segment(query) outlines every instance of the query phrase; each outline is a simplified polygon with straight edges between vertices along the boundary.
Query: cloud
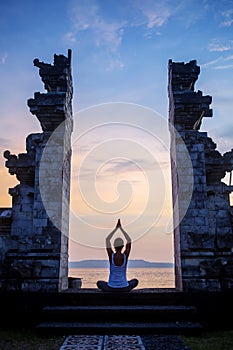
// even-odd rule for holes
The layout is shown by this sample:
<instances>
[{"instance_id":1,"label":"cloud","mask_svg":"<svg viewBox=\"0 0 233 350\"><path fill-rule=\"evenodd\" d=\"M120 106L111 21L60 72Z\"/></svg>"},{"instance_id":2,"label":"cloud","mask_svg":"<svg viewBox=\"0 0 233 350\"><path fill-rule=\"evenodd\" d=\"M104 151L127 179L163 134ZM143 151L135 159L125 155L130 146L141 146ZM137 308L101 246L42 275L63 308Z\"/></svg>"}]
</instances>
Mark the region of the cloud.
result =
<instances>
[{"instance_id":1,"label":"cloud","mask_svg":"<svg viewBox=\"0 0 233 350\"><path fill-rule=\"evenodd\" d=\"M216 58L216 59L210 61L203 64L202 65L203 68L211 67L211 68L219 70L231 69L233 68L233 64L229 62L233 60L233 54L229 55L228 51L232 51L233 49L233 40L229 40L225 41L220 39L213 39L211 43L208 46L209 51L212 52L221 52L221 56ZM227 55L228 52L228 57Z\"/></svg>"},{"instance_id":2,"label":"cloud","mask_svg":"<svg viewBox=\"0 0 233 350\"><path fill-rule=\"evenodd\" d=\"M138 18L131 23L131 26L137 26L146 25L147 29L151 29L155 27L157 28L161 27L167 22L171 15L171 11L168 5L163 2L159 2L148 0L141 2L143 1L137 0L132 1L132 3L133 9L140 11L140 19Z\"/></svg>"},{"instance_id":3,"label":"cloud","mask_svg":"<svg viewBox=\"0 0 233 350\"><path fill-rule=\"evenodd\" d=\"M138 159L136 158L132 160L125 160L127 159L121 160L115 160L110 162L109 167L104 170L108 173L112 174L125 173L139 171L139 172L144 171L146 172L152 170L159 170L161 166L162 167L168 167L170 163L167 161L163 161L159 162L159 165L157 162L149 163L147 160L143 159Z\"/></svg>"},{"instance_id":4,"label":"cloud","mask_svg":"<svg viewBox=\"0 0 233 350\"><path fill-rule=\"evenodd\" d=\"M233 19L229 19L231 20L225 21L221 24L224 26L231 26L233 22Z\"/></svg>"},{"instance_id":5,"label":"cloud","mask_svg":"<svg viewBox=\"0 0 233 350\"><path fill-rule=\"evenodd\" d=\"M111 52L115 52L121 44L124 33L124 28L126 24L127 24L125 20L110 19L103 15L103 11L100 7L98 3L93 0L88 0L84 2L78 1L73 1L71 6L70 13L70 19L72 23L73 30L66 34L66 39L74 41L77 35L78 38L80 32L84 32L89 33L89 38L94 41L95 47L107 47Z\"/></svg>"},{"instance_id":6,"label":"cloud","mask_svg":"<svg viewBox=\"0 0 233 350\"><path fill-rule=\"evenodd\" d=\"M115 68L122 69L126 66L125 65L121 60L122 59L116 58L111 57L109 60L109 63L106 69L108 71L114 70Z\"/></svg>"},{"instance_id":7,"label":"cloud","mask_svg":"<svg viewBox=\"0 0 233 350\"><path fill-rule=\"evenodd\" d=\"M157 9L147 11L146 10L144 14L145 14L148 20L147 27L149 28L160 27L164 25L167 21L170 16L170 13L168 9L164 8L163 8L161 12L158 12Z\"/></svg>"},{"instance_id":8,"label":"cloud","mask_svg":"<svg viewBox=\"0 0 233 350\"><path fill-rule=\"evenodd\" d=\"M116 12L113 8L110 16L107 10L106 11L107 5L97 0L88 0L84 2L78 0L71 2L69 13L72 29L63 36L70 43L80 40L80 34L85 34L85 38L94 44L97 48L107 48L107 50L113 53L117 52L122 43L123 38L126 30L130 28L143 27L151 30L154 28L160 28L165 25L169 18L177 11L177 7L171 2L156 2L153 0L147 0L143 1L137 0L129 1L126 5L125 1L119 1L114 4ZM120 60L117 60L110 64L114 67L123 68L123 64ZM155 34L157 35L161 35L161 33L157 30ZM131 15L129 18L128 14L130 10ZM119 10L125 7L125 11Z\"/></svg>"},{"instance_id":9,"label":"cloud","mask_svg":"<svg viewBox=\"0 0 233 350\"><path fill-rule=\"evenodd\" d=\"M117 52L107 52L107 50L102 51L104 52L95 52L95 54L93 54L93 60L95 63L102 62L106 62L105 65L105 71L112 71L116 69L119 70L123 70L125 66L124 62L122 61L119 53Z\"/></svg>"},{"instance_id":10,"label":"cloud","mask_svg":"<svg viewBox=\"0 0 233 350\"><path fill-rule=\"evenodd\" d=\"M233 55L230 55L230 56L223 58L225 57L221 56L215 59L201 65L203 69L204 68L210 67L218 70L231 69L233 68L233 63L231 64L225 64L228 62L232 60L233 60ZM217 64L219 65L216 65Z\"/></svg>"},{"instance_id":11,"label":"cloud","mask_svg":"<svg viewBox=\"0 0 233 350\"><path fill-rule=\"evenodd\" d=\"M82 136L79 138L74 138L72 141L72 146L73 152L74 152L80 155L84 155L86 154L101 143L102 141L103 140L99 138L99 139L97 138L93 140L89 140L82 141ZM84 136L85 138L85 133Z\"/></svg>"},{"instance_id":12,"label":"cloud","mask_svg":"<svg viewBox=\"0 0 233 350\"><path fill-rule=\"evenodd\" d=\"M217 63L223 59L222 55L221 57L219 57L216 59L215 59L203 64L201 64L201 67L204 68L215 65Z\"/></svg>"},{"instance_id":13,"label":"cloud","mask_svg":"<svg viewBox=\"0 0 233 350\"><path fill-rule=\"evenodd\" d=\"M104 170L104 174L108 175L113 175L126 173L134 171L139 171L141 170L137 164L138 164L142 165L143 159L137 160L135 159L131 161L132 160L123 159L125 160L113 160L108 163L110 164L107 164Z\"/></svg>"},{"instance_id":14,"label":"cloud","mask_svg":"<svg viewBox=\"0 0 233 350\"><path fill-rule=\"evenodd\" d=\"M6 61L8 57L8 53L6 52L2 54L1 57L1 63L4 64L5 64Z\"/></svg>"},{"instance_id":15,"label":"cloud","mask_svg":"<svg viewBox=\"0 0 233 350\"><path fill-rule=\"evenodd\" d=\"M233 23L233 9L229 9L227 10L222 12L223 20L223 22L221 22L220 26L226 27L230 27Z\"/></svg>"},{"instance_id":16,"label":"cloud","mask_svg":"<svg viewBox=\"0 0 233 350\"><path fill-rule=\"evenodd\" d=\"M233 130L233 126L228 124L228 125L223 128L220 132L220 137L226 139L226 141L230 141L229 147L231 148L233 147L232 140Z\"/></svg>"},{"instance_id":17,"label":"cloud","mask_svg":"<svg viewBox=\"0 0 233 350\"><path fill-rule=\"evenodd\" d=\"M3 148L10 147L12 145L11 140L4 138L0 138L0 149Z\"/></svg>"},{"instance_id":18,"label":"cloud","mask_svg":"<svg viewBox=\"0 0 233 350\"><path fill-rule=\"evenodd\" d=\"M209 51L212 52L221 52L233 50L233 40L222 41L218 39L213 39L211 43L208 46Z\"/></svg>"},{"instance_id":19,"label":"cloud","mask_svg":"<svg viewBox=\"0 0 233 350\"><path fill-rule=\"evenodd\" d=\"M72 32L67 32L64 36L64 40L69 43L72 44L76 42L77 41L74 33Z\"/></svg>"},{"instance_id":20,"label":"cloud","mask_svg":"<svg viewBox=\"0 0 233 350\"><path fill-rule=\"evenodd\" d=\"M214 140L217 144L217 149L223 154L226 152L230 151L232 148L232 129L233 128L229 127L229 130L231 130L231 133L226 130L222 130L221 135L216 135L214 136Z\"/></svg>"},{"instance_id":21,"label":"cloud","mask_svg":"<svg viewBox=\"0 0 233 350\"><path fill-rule=\"evenodd\" d=\"M166 169L170 169L170 165L169 160L159 161L159 163L155 162L151 163L144 159L135 158L131 160L127 159L110 160L109 162L103 163L103 159L95 159L96 164L93 164L93 166L86 167L81 169L80 176L88 181L89 177L93 177L94 172L98 173L98 179L105 181L106 177L113 179L113 176L128 176L133 173L138 174L146 173L150 171L160 171L161 168ZM103 166L98 168L96 165L103 164ZM78 174L74 174L75 180ZM131 181L134 182L138 182L137 180Z\"/></svg>"},{"instance_id":22,"label":"cloud","mask_svg":"<svg viewBox=\"0 0 233 350\"><path fill-rule=\"evenodd\" d=\"M142 170L137 166L137 164L141 164L144 160L138 160L138 163L134 160L121 159L117 160L111 160L105 163L103 163L103 159L95 159L95 164L93 164L93 166L86 167L81 169L81 176L85 177L87 180L89 175L93 176L93 172L97 171L98 173L98 178L103 180L108 176L122 175L126 173L138 171ZM103 165L99 169L99 164Z\"/></svg>"},{"instance_id":23,"label":"cloud","mask_svg":"<svg viewBox=\"0 0 233 350\"><path fill-rule=\"evenodd\" d=\"M229 56L224 58L225 61L229 60L233 60L233 55L231 55Z\"/></svg>"},{"instance_id":24,"label":"cloud","mask_svg":"<svg viewBox=\"0 0 233 350\"><path fill-rule=\"evenodd\" d=\"M105 67L106 71L119 70L124 69L125 65L120 56L119 52L125 33L132 32L132 29L139 28L144 30L144 37L149 41L154 35L158 36L163 34L161 30L172 17L181 22L187 27L197 22L203 15L199 10L195 12L196 6L192 0L180 1L178 4L170 0L159 1L149 0L131 0L127 1L121 0L116 1L80 0L70 0L68 13L71 26L63 38L71 45L76 43L84 45L85 49L91 46L91 57L95 62L101 62Z\"/></svg>"},{"instance_id":25,"label":"cloud","mask_svg":"<svg viewBox=\"0 0 233 350\"><path fill-rule=\"evenodd\" d=\"M157 30L166 25L171 18L181 22L186 28L193 25L201 19L208 10L208 8L203 7L201 12L199 2L195 2L192 0L182 0L178 2L175 2L171 0L156 1L154 0L131 0L132 7L138 12L137 25L135 20L134 25L137 26L146 26L148 30L156 29L156 32L152 34L161 35L161 32ZM147 35L148 39L150 37Z\"/></svg>"},{"instance_id":26,"label":"cloud","mask_svg":"<svg viewBox=\"0 0 233 350\"><path fill-rule=\"evenodd\" d=\"M229 69L233 69L233 64L228 64L230 65L220 65L215 67L215 69L222 70Z\"/></svg>"},{"instance_id":27,"label":"cloud","mask_svg":"<svg viewBox=\"0 0 233 350\"><path fill-rule=\"evenodd\" d=\"M203 64L201 64L201 67L204 68L210 67L214 69L221 70L228 69L232 69L233 67L233 62L232 64L228 64L230 63L228 62L233 60L233 55L231 55L226 57L222 56L221 56L215 59ZM217 64L219 65L216 65Z\"/></svg>"}]
</instances>

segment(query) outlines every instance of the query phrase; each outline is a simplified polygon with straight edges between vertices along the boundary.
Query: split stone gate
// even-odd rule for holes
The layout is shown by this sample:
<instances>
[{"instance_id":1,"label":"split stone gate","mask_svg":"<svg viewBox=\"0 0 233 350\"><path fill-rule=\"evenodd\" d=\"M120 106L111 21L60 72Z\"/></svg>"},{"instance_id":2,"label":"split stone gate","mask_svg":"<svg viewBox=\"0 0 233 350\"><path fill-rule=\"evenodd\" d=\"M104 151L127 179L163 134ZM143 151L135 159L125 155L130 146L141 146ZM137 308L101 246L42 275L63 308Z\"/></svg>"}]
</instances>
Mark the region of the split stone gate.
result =
<instances>
[{"instance_id":1,"label":"split stone gate","mask_svg":"<svg viewBox=\"0 0 233 350\"><path fill-rule=\"evenodd\" d=\"M28 99L28 105L32 114L37 116L43 132L29 135L26 140L26 152L15 155L5 150L6 165L11 175L16 175L19 183L16 187L8 189L12 199L12 208L0 208L0 290L34 292L34 291L57 292L68 289L68 253L71 149L71 135L73 127L72 110L72 95L71 50L68 50L68 56L54 54L54 64L48 64L35 59L33 64L39 68L39 73L47 93L36 92L33 99ZM228 185L221 181L227 173L232 171L233 159L233 150L222 155L217 149L216 145L206 132L199 131L203 117L212 117L212 110L208 108L211 102L211 96L203 96L201 91L195 91L194 86L200 72L195 60L185 64L180 62L176 63L170 60L168 66L169 116L171 140L170 145L174 226L174 246L176 289L182 291L219 291L233 288L233 209L230 204L230 194L233 190L233 186ZM187 151L192 161L188 163L185 158ZM192 187L191 198L187 197ZM50 139L56 129L56 136Z\"/></svg>"}]
</instances>

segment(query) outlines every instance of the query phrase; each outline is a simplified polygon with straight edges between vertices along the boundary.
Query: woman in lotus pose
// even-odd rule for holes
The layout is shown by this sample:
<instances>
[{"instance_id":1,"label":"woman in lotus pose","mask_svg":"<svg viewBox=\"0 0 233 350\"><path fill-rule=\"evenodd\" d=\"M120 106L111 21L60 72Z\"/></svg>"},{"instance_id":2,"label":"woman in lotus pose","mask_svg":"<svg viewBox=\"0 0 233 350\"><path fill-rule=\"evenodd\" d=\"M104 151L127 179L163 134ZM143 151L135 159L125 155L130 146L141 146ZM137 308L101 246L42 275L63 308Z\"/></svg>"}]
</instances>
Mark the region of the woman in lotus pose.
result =
<instances>
[{"instance_id":1,"label":"woman in lotus pose","mask_svg":"<svg viewBox=\"0 0 233 350\"><path fill-rule=\"evenodd\" d=\"M127 292L130 291L138 285L138 281L136 278L128 281L126 275L128 258L130 253L131 247L131 239L122 227L119 219L113 231L107 236L106 241L106 247L110 265L110 272L108 282L104 281L97 281L97 287L102 290L108 292L123 291ZM116 238L114 241L115 254L112 249L111 244L111 240L114 234L119 228L124 236L126 240L126 246L124 252L122 253L124 247L124 243L122 238Z\"/></svg>"}]
</instances>

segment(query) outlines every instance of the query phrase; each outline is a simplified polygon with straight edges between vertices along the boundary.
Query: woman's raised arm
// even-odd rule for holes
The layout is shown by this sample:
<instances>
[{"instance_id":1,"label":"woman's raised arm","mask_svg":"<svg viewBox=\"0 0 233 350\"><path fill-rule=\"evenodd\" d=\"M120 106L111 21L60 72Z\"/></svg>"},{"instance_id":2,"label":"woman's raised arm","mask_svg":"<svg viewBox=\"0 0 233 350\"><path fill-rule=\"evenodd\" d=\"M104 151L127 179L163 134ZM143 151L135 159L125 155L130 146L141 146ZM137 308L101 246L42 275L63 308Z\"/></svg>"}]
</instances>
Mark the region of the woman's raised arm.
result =
<instances>
[{"instance_id":1,"label":"woman's raised arm","mask_svg":"<svg viewBox=\"0 0 233 350\"><path fill-rule=\"evenodd\" d=\"M111 261L111 257L113 252L111 245L111 240L115 232L117 231L120 226L120 218L117 223L115 228L110 232L106 238L106 247L109 258Z\"/></svg>"},{"instance_id":2,"label":"woman's raised arm","mask_svg":"<svg viewBox=\"0 0 233 350\"><path fill-rule=\"evenodd\" d=\"M121 225L119 226L121 227L119 227L123 234L125 238L127 243L126 244L125 253L124 251L125 255L126 253L127 259L129 255L131 250L131 239L127 232L125 231Z\"/></svg>"}]
</instances>

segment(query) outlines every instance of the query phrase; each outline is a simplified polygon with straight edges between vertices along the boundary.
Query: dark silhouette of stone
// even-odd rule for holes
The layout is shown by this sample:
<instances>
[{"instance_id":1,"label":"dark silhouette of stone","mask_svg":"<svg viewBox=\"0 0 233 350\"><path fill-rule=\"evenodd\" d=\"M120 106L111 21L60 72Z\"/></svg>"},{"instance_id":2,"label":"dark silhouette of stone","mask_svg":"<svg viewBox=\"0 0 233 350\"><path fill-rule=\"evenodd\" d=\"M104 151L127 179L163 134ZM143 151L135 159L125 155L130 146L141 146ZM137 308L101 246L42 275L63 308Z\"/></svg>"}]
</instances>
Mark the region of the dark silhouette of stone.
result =
<instances>
[{"instance_id":1,"label":"dark silhouette of stone","mask_svg":"<svg viewBox=\"0 0 233 350\"><path fill-rule=\"evenodd\" d=\"M169 60L169 82L168 86L169 96L169 120L174 129L170 126L171 138L171 158L174 219L175 264L176 270L176 285L180 290L189 291L200 290L217 291L221 290L224 284L224 289L233 287L233 269L227 268L229 259L232 253L233 245L233 231L232 208L230 204L229 194L233 191L233 186L228 185L221 181L227 173L232 171L233 159L233 150L222 155L217 149L216 143L204 132L199 131L203 117L212 117L212 111L209 107L213 98L203 95L201 91L194 92L194 86L200 72L200 67L196 65L196 61L176 63ZM180 138L184 141L190 157L191 163L187 162L181 146ZM193 182L192 196L189 202L187 198L191 182ZM227 271L227 283L224 279ZM180 215L186 210L184 217Z\"/></svg>"},{"instance_id":2,"label":"dark silhouette of stone","mask_svg":"<svg viewBox=\"0 0 233 350\"><path fill-rule=\"evenodd\" d=\"M18 155L11 154L8 150L4 152L7 167L11 175L15 175L20 184L8 190L12 198L12 207L9 217L4 216L0 209L0 255L1 259L0 272L0 289L27 291L59 291L68 288L68 247L69 225L70 175L71 148L70 143L73 123L72 114L72 97L73 93L71 69L71 53L69 49L67 57L60 55L54 55L54 65L48 64L35 59L33 64L39 68L39 73L48 93L35 93L34 99L28 99L28 105L32 114L36 115L41 125L43 132L29 135L26 140L26 152ZM41 181L49 188L54 188L53 192L45 198ZM53 220L47 208L48 206L52 206L54 215L57 219ZM48 141L59 126L59 132L55 133L54 144ZM44 158L45 149L51 155L51 159Z\"/></svg>"}]
</instances>

